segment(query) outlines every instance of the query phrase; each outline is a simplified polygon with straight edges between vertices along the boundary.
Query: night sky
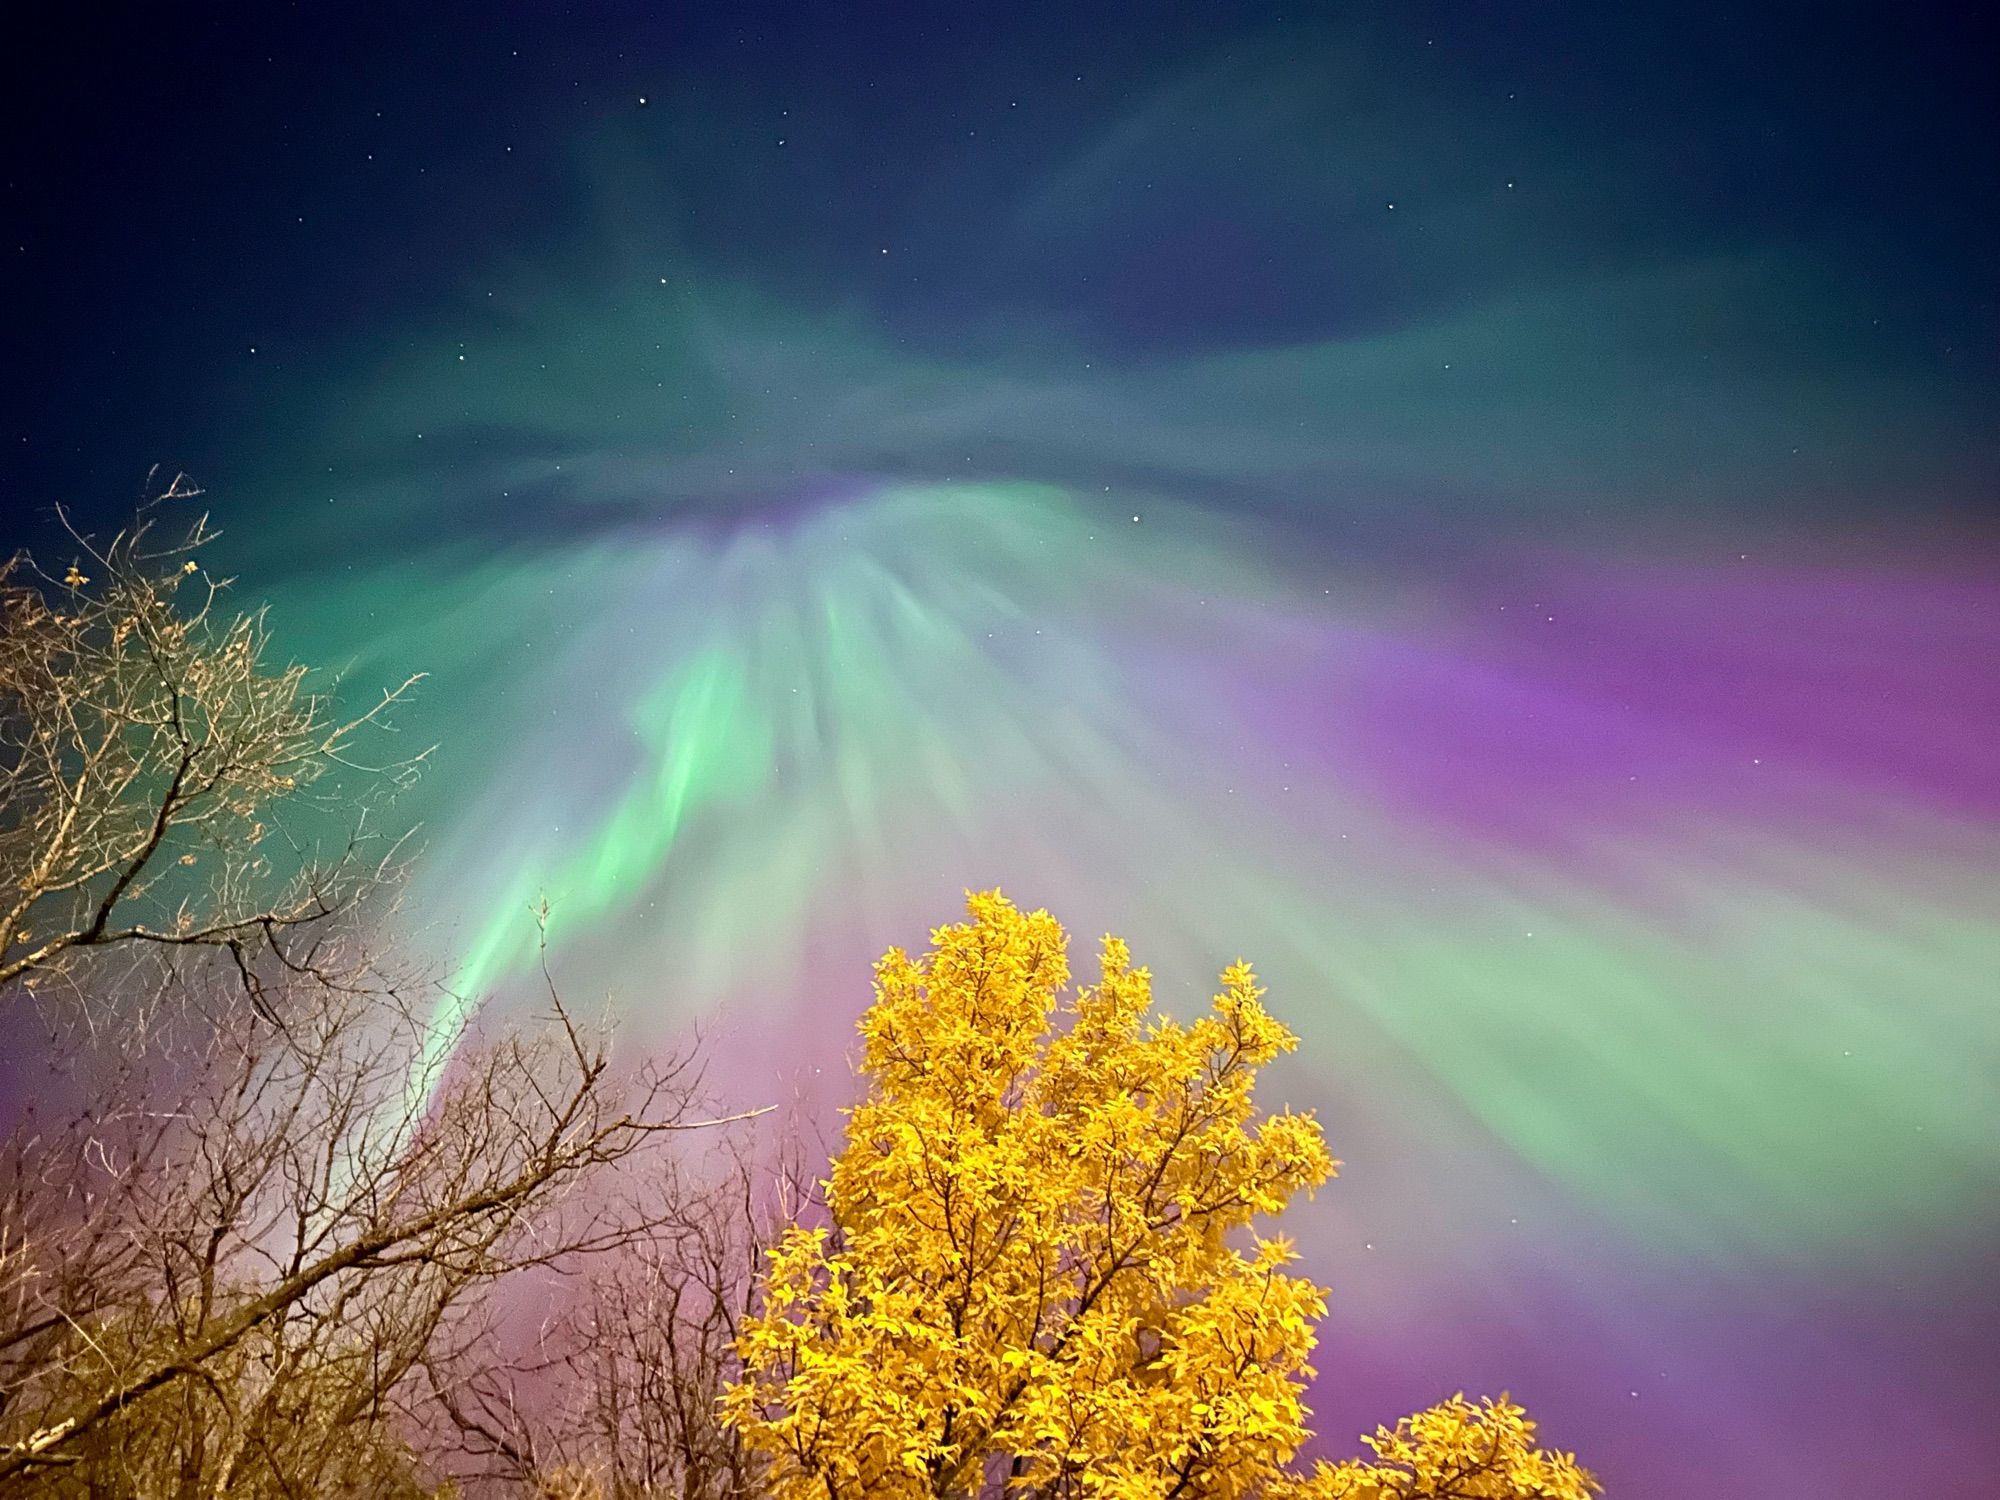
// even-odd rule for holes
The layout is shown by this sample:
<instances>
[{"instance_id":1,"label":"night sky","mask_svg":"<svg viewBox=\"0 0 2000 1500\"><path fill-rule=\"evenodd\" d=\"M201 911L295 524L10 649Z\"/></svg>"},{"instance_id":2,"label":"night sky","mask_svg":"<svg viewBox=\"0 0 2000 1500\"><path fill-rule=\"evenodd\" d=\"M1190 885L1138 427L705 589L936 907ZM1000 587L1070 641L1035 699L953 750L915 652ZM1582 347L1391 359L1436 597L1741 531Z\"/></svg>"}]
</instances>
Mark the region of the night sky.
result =
<instances>
[{"instance_id":1,"label":"night sky","mask_svg":"<svg viewBox=\"0 0 2000 1500\"><path fill-rule=\"evenodd\" d=\"M1991 1496L2000 1371L1991 1253L2000 1222L2000 171L2000 127L1973 7L1549 3L1450 5L336 5L69 9L2 37L0 500L13 542L53 549L51 506L115 525L158 464L205 485L244 604L271 603L283 653L343 671L358 694L429 671L402 732L440 750L406 811L425 824L416 938L471 996L520 1010L541 894L565 986L611 997L629 1046L666 1046L700 1022L730 1094L838 1106L871 956L953 917L967 885L1049 907L1081 937L1119 931L1181 1010L1240 952L1305 1044L1278 1091L1320 1111L1345 1172L1291 1227L1334 1294L1314 1402L1327 1444L1459 1389L1513 1392L1623 1500Z\"/></svg>"}]
</instances>

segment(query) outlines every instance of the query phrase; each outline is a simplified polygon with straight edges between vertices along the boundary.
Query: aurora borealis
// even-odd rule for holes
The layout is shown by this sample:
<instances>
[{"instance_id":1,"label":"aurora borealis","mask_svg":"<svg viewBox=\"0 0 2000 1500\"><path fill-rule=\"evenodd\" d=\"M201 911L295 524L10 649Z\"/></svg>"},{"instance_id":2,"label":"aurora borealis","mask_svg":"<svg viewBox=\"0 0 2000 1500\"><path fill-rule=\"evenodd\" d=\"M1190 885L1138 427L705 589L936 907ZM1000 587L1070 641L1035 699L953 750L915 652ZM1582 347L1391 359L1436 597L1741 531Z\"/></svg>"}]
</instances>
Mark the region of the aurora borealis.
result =
<instances>
[{"instance_id":1,"label":"aurora borealis","mask_svg":"<svg viewBox=\"0 0 2000 1500\"><path fill-rule=\"evenodd\" d=\"M427 671L401 732L440 750L407 808L426 828L409 909L468 1001L522 1007L541 897L565 988L609 1001L628 1047L665 1046L699 1024L730 1098L838 1107L872 956L951 917L971 884L1129 938L1168 1003L1194 1003L1240 953L1305 1042L1282 1087L1321 1115L1344 1172L1293 1225L1310 1271L1334 1286L1315 1404L1327 1442L1456 1390L1512 1390L1624 1500L1989 1495L2000 1325L1987 1265L2000 1223L2000 616L1991 145L1951 37L1879 42L1885 22L1739 25L1699 7L1629 19L1469 5L1336 25L1263 12L865 21L767 7L724 22L589 5L567 18L442 10L385 62L398 20L309 16L173 45L243 75L242 95L178 126L96 192L33 208L14 261L23 361L48 373L10 402L5 502L26 535L58 498L110 516L156 459L206 483L245 596L270 603L284 647L366 689ZM152 262L100 231L165 215ZM86 131L26 187L102 163Z\"/></svg>"}]
</instances>

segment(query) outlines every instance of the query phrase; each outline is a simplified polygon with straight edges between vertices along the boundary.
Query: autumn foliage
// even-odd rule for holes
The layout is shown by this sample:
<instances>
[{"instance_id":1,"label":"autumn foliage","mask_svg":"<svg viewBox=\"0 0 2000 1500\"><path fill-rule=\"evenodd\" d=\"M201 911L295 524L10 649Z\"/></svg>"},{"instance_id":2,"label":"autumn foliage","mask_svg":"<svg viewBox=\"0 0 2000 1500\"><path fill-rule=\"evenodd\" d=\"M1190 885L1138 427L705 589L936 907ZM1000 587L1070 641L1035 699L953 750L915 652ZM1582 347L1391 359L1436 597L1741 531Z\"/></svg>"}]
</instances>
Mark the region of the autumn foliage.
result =
<instances>
[{"instance_id":1,"label":"autumn foliage","mask_svg":"<svg viewBox=\"0 0 2000 1500\"><path fill-rule=\"evenodd\" d=\"M1581 1500L1600 1488L1571 1454L1541 1450L1534 1445L1535 1423L1505 1396L1472 1403L1461 1394L1363 1439L1377 1456L1375 1461L1350 1460L1337 1465L1319 1465L1310 1490L1326 1500Z\"/></svg>"},{"instance_id":2,"label":"autumn foliage","mask_svg":"<svg viewBox=\"0 0 2000 1500\"><path fill-rule=\"evenodd\" d=\"M792 1229L770 1254L762 1311L741 1334L742 1377L724 1396L727 1417L770 1462L769 1490L783 1500L1018 1494L1169 1500L1504 1497L1582 1500L1595 1485L1568 1457L1533 1451L1525 1416L1513 1405L1448 1403L1376 1436L1377 1462L1290 1468L1309 1433L1303 1397L1325 1291L1292 1271L1290 1243L1255 1227L1336 1170L1311 1114L1256 1111L1256 1075L1297 1039L1264 1008L1250 968L1232 964L1209 1013L1186 1025L1152 1016L1149 977L1117 938L1104 939L1096 981L1067 997L1066 934L1046 912L1024 913L992 891L969 898L967 922L938 930L921 958L893 949L878 964L874 1002L862 1023L866 1085L827 1189L828 1224Z\"/></svg>"}]
</instances>

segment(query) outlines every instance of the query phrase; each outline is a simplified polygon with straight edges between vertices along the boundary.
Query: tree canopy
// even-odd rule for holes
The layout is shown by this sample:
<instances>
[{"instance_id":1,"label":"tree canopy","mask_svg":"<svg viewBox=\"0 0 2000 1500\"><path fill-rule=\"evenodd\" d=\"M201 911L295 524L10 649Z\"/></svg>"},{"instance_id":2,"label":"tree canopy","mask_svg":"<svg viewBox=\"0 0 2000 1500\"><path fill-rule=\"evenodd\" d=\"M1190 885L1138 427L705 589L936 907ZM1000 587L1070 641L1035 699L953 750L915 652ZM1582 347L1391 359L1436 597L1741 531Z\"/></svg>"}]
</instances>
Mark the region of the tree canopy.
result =
<instances>
[{"instance_id":1,"label":"tree canopy","mask_svg":"<svg viewBox=\"0 0 2000 1500\"><path fill-rule=\"evenodd\" d=\"M967 922L937 930L924 956L891 949L877 965L874 1002L861 1023L866 1088L827 1186L827 1223L791 1229L769 1255L762 1310L742 1331L743 1376L724 1397L729 1418L771 1463L770 1490L781 1499L1022 1494L1168 1500L1236 1500L1243 1496L1389 1497L1511 1496L1582 1500L1593 1482L1564 1457L1513 1452L1531 1431L1511 1405L1437 1408L1377 1436L1379 1463L1290 1469L1309 1432L1303 1399L1326 1292L1292 1270L1292 1245L1257 1225L1337 1169L1311 1113L1257 1111L1257 1074L1297 1040L1266 1008L1249 965L1231 964L1208 1013L1186 1024L1152 1015L1150 980L1117 937L1103 939L1096 981L1067 996L1066 933L1046 911L1022 912L996 891L970 896ZM1499 1488L1458 1489L1455 1461L1491 1438L1508 1451Z\"/></svg>"}]
</instances>

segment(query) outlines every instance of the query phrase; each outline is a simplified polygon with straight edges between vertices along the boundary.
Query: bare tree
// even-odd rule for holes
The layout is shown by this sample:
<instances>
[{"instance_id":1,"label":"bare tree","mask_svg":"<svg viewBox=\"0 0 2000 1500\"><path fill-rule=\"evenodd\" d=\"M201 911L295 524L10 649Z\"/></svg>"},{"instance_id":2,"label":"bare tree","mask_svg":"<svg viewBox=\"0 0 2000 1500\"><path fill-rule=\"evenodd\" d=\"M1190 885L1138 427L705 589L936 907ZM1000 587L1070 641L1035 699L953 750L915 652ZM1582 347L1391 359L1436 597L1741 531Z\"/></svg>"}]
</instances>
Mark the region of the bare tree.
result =
<instances>
[{"instance_id":1,"label":"bare tree","mask_svg":"<svg viewBox=\"0 0 2000 1500\"><path fill-rule=\"evenodd\" d=\"M819 1199L820 1186L808 1173L789 1127L758 1142L734 1135L703 1159L669 1158L648 1162L635 1184L641 1200L658 1208L646 1231L616 1254L598 1258L573 1285L557 1290L555 1315L536 1324L513 1358L433 1371L433 1395L469 1451L491 1460L491 1470L552 1500L742 1500L762 1493L763 1464L720 1419L720 1394L739 1372L735 1343L741 1321L754 1305L764 1251Z\"/></svg>"},{"instance_id":2,"label":"bare tree","mask_svg":"<svg viewBox=\"0 0 2000 1500\"><path fill-rule=\"evenodd\" d=\"M18 558L0 577L0 998L19 1109L0 1155L0 1494L119 1496L420 1495L439 1479L435 1448L412 1441L449 1394L502 1390L485 1337L502 1287L529 1272L570 1273L593 1258L710 1245L687 1231L703 1221L677 1193L623 1190L673 1175L641 1167L672 1134L727 1122L698 1116L699 1080L691 1055L615 1072L602 1030L579 1024L550 982L538 1025L461 1033L458 1000L383 959L380 899L395 843L376 841L364 818L374 789L406 779L415 761L357 761L351 747L409 684L357 719L340 719L299 668L267 669L262 615L229 615L192 550L212 539L200 522L179 543L156 547L148 515L104 547L88 543L59 579Z\"/></svg>"},{"instance_id":3,"label":"bare tree","mask_svg":"<svg viewBox=\"0 0 2000 1500\"><path fill-rule=\"evenodd\" d=\"M157 534L162 508L200 493L179 477L133 524L101 546L71 528L78 555L57 578L22 554L0 568L0 901L0 987L42 981L95 952L207 947L230 954L247 980L252 956L271 948L304 963L312 935L379 881L395 845L373 837L366 817L375 792L408 781L422 755L365 767L354 760L355 739L365 730L388 731L383 715L418 679L407 680L358 717L340 718L298 665L270 668L265 615L224 610L226 581L206 573L197 554L214 540L204 516L168 541Z\"/></svg>"},{"instance_id":4,"label":"bare tree","mask_svg":"<svg viewBox=\"0 0 2000 1500\"><path fill-rule=\"evenodd\" d=\"M108 1070L128 1092L115 1103L95 1090L60 1122L32 1118L9 1146L0 1205L0 1488L32 1479L34 1488L99 1493L273 1494L320 1488L319 1474L358 1465L382 1482L340 1487L398 1492L416 1482L417 1460L393 1437L427 1386L415 1377L438 1364L499 1282L530 1267L571 1268L582 1258L652 1241L679 1209L574 1189L633 1160L664 1134L715 1123L692 1116L695 1081L685 1058L615 1085L606 1048L550 995L549 1024L536 1033L505 1032L439 1063L436 1030L420 997L394 989L331 988L279 969L251 1000L240 987L195 976L192 993L157 1012L143 1051Z\"/></svg>"}]
</instances>

